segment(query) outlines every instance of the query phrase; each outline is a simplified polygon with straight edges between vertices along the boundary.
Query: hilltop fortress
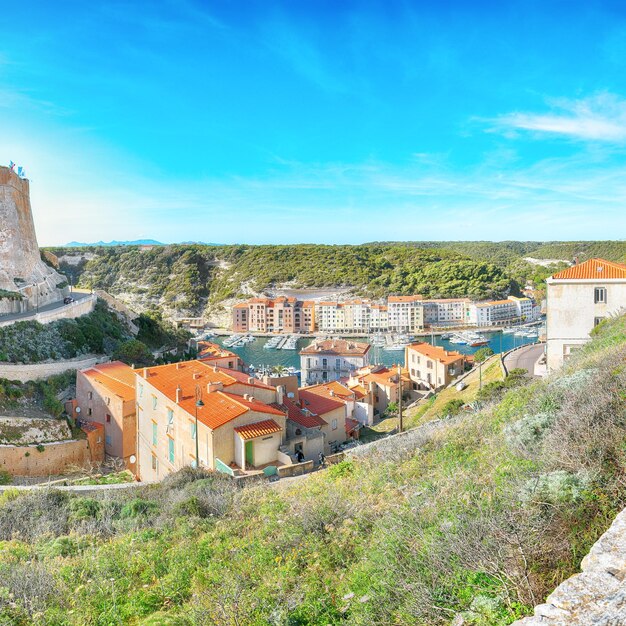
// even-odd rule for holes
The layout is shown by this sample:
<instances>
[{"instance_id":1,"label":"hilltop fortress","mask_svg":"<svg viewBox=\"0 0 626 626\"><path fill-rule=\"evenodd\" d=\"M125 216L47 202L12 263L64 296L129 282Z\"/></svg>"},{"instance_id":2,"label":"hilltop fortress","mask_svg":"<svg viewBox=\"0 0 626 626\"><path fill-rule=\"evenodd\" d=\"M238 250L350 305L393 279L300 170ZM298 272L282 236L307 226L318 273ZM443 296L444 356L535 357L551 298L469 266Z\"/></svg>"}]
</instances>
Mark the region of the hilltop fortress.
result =
<instances>
[{"instance_id":1,"label":"hilltop fortress","mask_svg":"<svg viewBox=\"0 0 626 626\"><path fill-rule=\"evenodd\" d=\"M67 291L66 279L41 260L31 209L28 180L21 178L10 168L0 166L0 315L26 311L62 300Z\"/></svg>"}]
</instances>

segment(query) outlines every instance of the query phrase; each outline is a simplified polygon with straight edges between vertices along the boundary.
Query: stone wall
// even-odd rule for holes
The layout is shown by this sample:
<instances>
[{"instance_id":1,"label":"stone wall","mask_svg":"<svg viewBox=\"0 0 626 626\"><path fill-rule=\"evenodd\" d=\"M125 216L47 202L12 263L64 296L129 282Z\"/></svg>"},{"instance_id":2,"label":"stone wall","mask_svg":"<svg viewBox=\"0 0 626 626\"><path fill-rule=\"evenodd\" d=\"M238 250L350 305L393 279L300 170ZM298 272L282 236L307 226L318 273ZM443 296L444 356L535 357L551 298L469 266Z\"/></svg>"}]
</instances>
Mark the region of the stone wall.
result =
<instances>
[{"instance_id":1,"label":"stone wall","mask_svg":"<svg viewBox=\"0 0 626 626\"><path fill-rule=\"evenodd\" d=\"M90 355L79 359L26 365L20 364L0 363L0 378L25 382L33 380L41 380L71 370L85 369L91 367L97 363L108 361L108 357Z\"/></svg>"},{"instance_id":2,"label":"stone wall","mask_svg":"<svg viewBox=\"0 0 626 626\"><path fill-rule=\"evenodd\" d=\"M86 468L90 467L90 453L87 440L71 440L44 444L42 452L35 446L22 446L0 445L0 469L4 470L15 476L43 476L63 474L71 466Z\"/></svg>"},{"instance_id":3,"label":"stone wall","mask_svg":"<svg viewBox=\"0 0 626 626\"><path fill-rule=\"evenodd\" d=\"M536 607L533 616L516 621L512 626L588 626L592 625L617 626L626 624L626 509L618 515L609 529L594 545L581 564L582 572L571 577L558 586L554 592L548 596L545 603Z\"/></svg>"},{"instance_id":4,"label":"stone wall","mask_svg":"<svg viewBox=\"0 0 626 626\"><path fill-rule=\"evenodd\" d=\"M45 324L62 319L73 319L91 313L95 308L98 298L94 295L90 295L75 302L48 311L44 311L37 313L33 312L18 319L0 320L0 327L10 325L20 321L36 321L42 324Z\"/></svg>"}]
</instances>

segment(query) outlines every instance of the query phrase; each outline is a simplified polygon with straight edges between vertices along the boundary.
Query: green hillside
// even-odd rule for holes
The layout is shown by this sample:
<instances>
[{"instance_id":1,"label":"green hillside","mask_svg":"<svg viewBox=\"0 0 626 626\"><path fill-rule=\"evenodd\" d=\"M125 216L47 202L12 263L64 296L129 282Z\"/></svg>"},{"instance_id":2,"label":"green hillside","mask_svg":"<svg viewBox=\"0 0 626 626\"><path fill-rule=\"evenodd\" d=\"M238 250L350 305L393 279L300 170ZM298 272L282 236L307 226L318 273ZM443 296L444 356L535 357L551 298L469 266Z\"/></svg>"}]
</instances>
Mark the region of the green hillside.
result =
<instances>
[{"instance_id":1,"label":"green hillside","mask_svg":"<svg viewBox=\"0 0 626 626\"><path fill-rule=\"evenodd\" d=\"M461 612L468 624L503 625L528 612L561 581L576 571L584 554L625 504L623 485L626 469L626 318L601 323L593 340L560 375L508 389L502 385L473 412L364 447L352 459L306 478L236 488L225 478L186 471L172 476L164 484L133 491L82 497L47 491L20 495L10 492L0 497L0 623L22 625L205 625L236 626L419 625L448 624Z\"/></svg>"},{"instance_id":2,"label":"green hillside","mask_svg":"<svg viewBox=\"0 0 626 626\"><path fill-rule=\"evenodd\" d=\"M450 297L467 296L478 299L517 294L528 280L540 287L544 279L563 265L546 268L525 261L524 256L546 258L541 249L552 252L550 245L536 242L391 242L359 245L303 245L229 246L184 245L157 246L147 251L134 246L63 249L51 249L60 259L61 268L74 284L90 288L102 288L143 310L160 307L168 312L199 313L207 306L217 306L228 298L239 298L271 288L347 288L357 295L383 297L387 295L420 293L427 297ZM623 248L620 243L605 242L609 258L619 257ZM550 258L571 258L569 253Z\"/></svg>"}]
</instances>

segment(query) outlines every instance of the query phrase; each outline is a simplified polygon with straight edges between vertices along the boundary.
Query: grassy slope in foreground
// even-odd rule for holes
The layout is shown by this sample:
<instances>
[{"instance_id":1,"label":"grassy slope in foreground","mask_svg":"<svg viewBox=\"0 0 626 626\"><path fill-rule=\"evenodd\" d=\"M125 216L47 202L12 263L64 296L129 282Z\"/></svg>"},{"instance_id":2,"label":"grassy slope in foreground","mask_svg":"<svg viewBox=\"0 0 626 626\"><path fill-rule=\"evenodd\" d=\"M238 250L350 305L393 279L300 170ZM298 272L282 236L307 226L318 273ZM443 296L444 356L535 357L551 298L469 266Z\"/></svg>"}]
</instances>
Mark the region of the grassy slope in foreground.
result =
<instances>
[{"instance_id":1,"label":"grassy slope in foreground","mask_svg":"<svg viewBox=\"0 0 626 626\"><path fill-rule=\"evenodd\" d=\"M1 624L108 625L112 624L243 625L381 625L446 624L462 612L468 623L495 626L530 612L533 605L578 568L581 558L624 504L625 448L626 319L621 318L600 325L597 336L559 376L510 390L496 403L484 405L479 412L456 418L418 449L418 431L403 437L390 455L379 454L385 440L352 460L293 483L259 484L238 490L218 475L195 481L187 472L172 476L165 484L129 494L116 493L90 498L47 492L0 498L0 620Z\"/></svg>"}]
</instances>

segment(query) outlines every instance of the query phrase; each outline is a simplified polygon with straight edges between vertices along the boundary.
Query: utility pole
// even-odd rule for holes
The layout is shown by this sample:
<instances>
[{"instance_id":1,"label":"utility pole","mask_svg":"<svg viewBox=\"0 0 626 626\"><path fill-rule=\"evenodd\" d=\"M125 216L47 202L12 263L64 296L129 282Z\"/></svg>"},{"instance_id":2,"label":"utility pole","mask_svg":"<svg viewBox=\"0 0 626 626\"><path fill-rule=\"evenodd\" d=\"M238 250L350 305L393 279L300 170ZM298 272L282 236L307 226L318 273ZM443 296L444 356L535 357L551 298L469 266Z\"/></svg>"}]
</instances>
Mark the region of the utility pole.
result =
<instances>
[{"instance_id":1,"label":"utility pole","mask_svg":"<svg viewBox=\"0 0 626 626\"><path fill-rule=\"evenodd\" d=\"M202 392L200 386L196 384L195 395L196 399L195 408L195 450L196 462L195 467L198 468L200 467L199 458L199 443L198 420L198 409L204 406L202 399Z\"/></svg>"},{"instance_id":2,"label":"utility pole","mask_svg":"<svg viewBox=\"0 0 626 626\"><path fill-rule=\"evenodd\" d=\"M479 364L479 390L483 389L482 388L482 367L483 361L480 361Z\"/></svg>"},{"instance_id":3,"label":"utility pole","mask_svg":"<svg viewBox=\"0 0 626 626\"><path fill-rule=\"evenodd\" d=\"M402 365L398 364L398 382L399 386L398 391L398 405L399 427L399 432L403 432L403 418L402 395L402 377L401 366Z\"/></svg>"}]
</instances>

